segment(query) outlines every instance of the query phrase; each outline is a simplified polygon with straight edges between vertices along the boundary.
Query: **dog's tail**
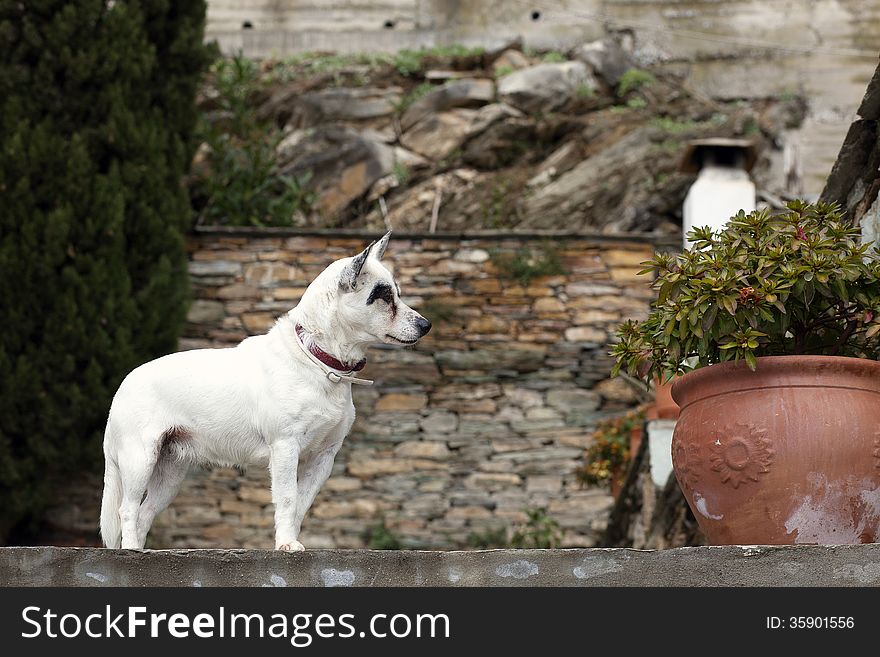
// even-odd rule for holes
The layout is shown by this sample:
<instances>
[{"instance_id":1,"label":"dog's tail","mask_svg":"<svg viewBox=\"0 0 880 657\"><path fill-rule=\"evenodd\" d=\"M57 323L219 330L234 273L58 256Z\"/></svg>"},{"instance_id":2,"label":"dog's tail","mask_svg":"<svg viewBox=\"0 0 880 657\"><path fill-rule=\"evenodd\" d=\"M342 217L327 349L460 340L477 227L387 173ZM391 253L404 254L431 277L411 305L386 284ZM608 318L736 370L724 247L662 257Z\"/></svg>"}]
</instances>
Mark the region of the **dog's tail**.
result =
<instances>
[{"instance_id":1,"label":"dog's tail","mask_svg":"<svg viewBox=\"0 0 880 657\"><path fill-rule=\"evenodd\" d=\"M111 453L109 443L105 434L104 448L105 462L104 486L101 506L100 523L100 532L104 545L109 548L119 548L121 544L121 525L119 512L121 503L122 489L122 482L115 455ZM109 434L109 425L107 430Z\"/></svg>"}]
</instances>

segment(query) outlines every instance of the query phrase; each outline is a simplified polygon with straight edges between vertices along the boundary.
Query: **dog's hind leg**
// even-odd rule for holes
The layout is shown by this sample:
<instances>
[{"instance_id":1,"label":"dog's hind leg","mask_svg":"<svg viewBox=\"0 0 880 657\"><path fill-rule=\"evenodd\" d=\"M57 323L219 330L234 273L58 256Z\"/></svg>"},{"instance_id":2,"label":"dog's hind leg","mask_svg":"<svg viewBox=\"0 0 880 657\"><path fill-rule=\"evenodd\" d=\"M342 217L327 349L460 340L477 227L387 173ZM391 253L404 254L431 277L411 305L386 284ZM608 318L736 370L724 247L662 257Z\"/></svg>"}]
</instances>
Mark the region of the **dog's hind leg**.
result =
<instances>
[{"instance_id":1,"label":"dog's hind leg","mask_svg":"<svg viewBox=\"0 0 880 657\"><path fill-rule=\"evenodd\" d=\"M189 470L189 463L162 454L157 462L147 487L146 497L140 506L137 521L137 541L140 546L145 545L146 537L156 516L164 510L175 498Z\"/></svg>"},{"instance_id":2,"label":"dog's hind leg","mask_svg":"<svg viewBox=\"0 0 880 657\"><path fill-rule=\"evenodd\" d=\"M138 537L138 522L139 510L159 456L159 451L161 430L152 433L144 432L142 439L130 438L124 442L117 459L122 481L122 499L119 512L122 536L121 547L125 549L143 549L143 544Z\"/></svg>"}]
</instances>

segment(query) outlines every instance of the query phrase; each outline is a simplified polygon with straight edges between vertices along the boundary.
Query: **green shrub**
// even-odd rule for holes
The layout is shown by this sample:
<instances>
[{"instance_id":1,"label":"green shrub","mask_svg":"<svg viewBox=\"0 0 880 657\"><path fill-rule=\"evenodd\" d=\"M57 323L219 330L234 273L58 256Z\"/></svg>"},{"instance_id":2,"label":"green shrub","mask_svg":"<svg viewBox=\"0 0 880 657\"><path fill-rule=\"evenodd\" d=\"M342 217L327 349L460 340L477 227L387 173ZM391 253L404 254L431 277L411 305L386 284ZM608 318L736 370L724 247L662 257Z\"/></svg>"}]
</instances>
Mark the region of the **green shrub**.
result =
<instances>
[{"instance_id":1,"label":"green shrub","mask_svg":"<svg viewBox=\"0 0 880 657\"><path fill-rule=\"evenodd\" d=\"M368 529L365 537L368 549L381 550L398 550L402 548L402 543L399 537L390 529L386 525L384 520Z\"/></svg>"},{"instance_id":2,"label":"green shrub","mask_svg":"<svg viewBox=\"0 0 880 657\"><path fill-rule=\"evenodd\" d=\"M878 358L880 354L880 254L869 244L860 244L860 230L844 220L838 206L792 201L785 212L775 215L766 210L735 215L720 233L703 227L690 232L693 245L681 255L659 254L646 264L644 272L654 274L658 297L647 320L641 323L628 321L618 329L618 342L611 353L616 357L615 374L622 368L634 375L665 378L699 367L732 360L743 360L754 370L759 356L810 354Z\"/></svg>"},{"instance_id":3,"label":"green shrub","mask_svg":"<svg viewBox=\"0 0 880 657\"><path fill-rule=\"evenodd\" d=\"M239 55L232 58L216 60L211 69L211 79L218 95L219 112L225 119L212 124L204 116L200 126L200 135L209 148L209 165L206 172L192 183L192 194L199 223L217 225L288 226L296 223L296 219L310 212L315 196L306 188L310 175L296 177L280 173L276 163L276 149L284 135L272 122L259 120L250 100L261 87L259 66L252 60Z\"/></svg>"},{"instance_id":4,"label":"green shrub","mask_svg":"<svg viewBox=\"0 0 880 657\"><path fill-rule=\"evenodd\" d=\"M0 144L0 180L4 210L0 215L0 300L4 331L0 332L0 520L0 541L15 526L38 517L50 477L102 465L101 436L111 397L123 376L139 363L175 349L185 315L188 288L183 234L190 224L188 200L180 182L194 154L195 94L199 79L211 56L203 41L205 2L177 3L155 0L108 3L102 0L22 2L0 1Z\"/></svg>"},{"instance_id":5,"label":"green shrub","mask_svg":"<svg viewBox=\"0 0 880 657\"><path fill-rule=\"evenodd\" d=\"M510 547L517 548L547 549L559 547L562 540L562 533L559 523L547 514L546 509L542 508L523 509L527 516L526 521L516 528L510 541Z\"/></svg>"},{"instance_id":6,"label":"green shrub","mask_svg":"<svg viewBox=\"0 0 880 657\"><path fill-rule=\"evenodd\" d=\"M399 185L405 185L410 180L412 173L409 167L404 162L396 162L393 166L393 173Z\"/></svg>"},{"instance_id":7,"label":"green shrub","mask_svg":"<svg viewBox=\"0 0 880 657\"><path fill-rule=\"evenodd\" d=\"M481 47L468 47L457 43L445 46L438 46L433 48L416 50L404 49L394 55L392 61L393 65L401 75L410 77L422 71L426 59L430 57L455 59L469 57L481 56L486 51Z\"/></svg>"},{"instance_id":8,"label":"green shrub","mask_svg":"<svg viewBox=\"0 0 880 657\"><path fill-rule=\"evenodd\" d=\"M618 83L617 91L619 96L625 96L631 91L637 90L644 86L652 84L656 82L655 76L649 72L639 69L632 68L626 71L621 77Z\"/></svg>"},{"instance_id":9,"label":"green shrub","mask_svg":"<svg viewBox=\"0 0 880 657\"><path fill-rule=\"evenodd\" d=\"M408 93L402 97L400 101L395 108L398 113L402 115L411 105L438 87L429 82L424 82L413 88L409 93Z\"/></svg>"},{"instance_id":10,"label":"green shrub","mask_svg":"<svg viewBox=\"0 0 880 657\"><path fill-rule=\"evenodd\" d=\"M634 428L643 424L646 419L642 411L632 411L624 415L601 422L591 436L592 442L584 454L584 465L576 471L577 478L583 484L591 486L603 485L615 478L620 478L624 475L633 455L629 451L631 433Z\"/></svg>"},{"instance_id":11,"label":"green shrub","mask_svg":"<svg viewBox=\"0 0 880 657\"><path fill-rule=\"evenodd\" d=\"M576 90L576 96L579 98L589 98L595 96L595 90L592 85L586 84L580 84Z\"/></svg>"},{"instance_id":12,"label":"green shrub","mask_svg":"<svg viewBox=\"0 0 880 657\"><path fill-rule=\"evenodd\" d=\"M526 286L535 278L546 276L562 275L567 272L562 264L557 251L551 246L546 244L536 248L523 247L513 252L496 252L492 254L492 260L504 276Z\"/></svg>"},{"instance_id":13,"label":"green shrub","mask_svg":"<svg viewBox=\"0 0 880 657\"><path fill-rule=\"evenodd\" d=\"M483 532L470 532L466 538L468 547L476 549L489 549L506 548L510 547L510 543L507 537L507 529L503 527L493 529L487 529Z\"/></svg>"},{"instance_id":14,"label":"green shrub","mask_svg":"<svg viewBox=\"0 0 880 657\"><path fill-rule=\"evenodd\" d=\"M542 62L547 63L561 63L569 60L561 53L556 51L551 51L544 54L542 58Z\"/></svg>"}]
</instances>

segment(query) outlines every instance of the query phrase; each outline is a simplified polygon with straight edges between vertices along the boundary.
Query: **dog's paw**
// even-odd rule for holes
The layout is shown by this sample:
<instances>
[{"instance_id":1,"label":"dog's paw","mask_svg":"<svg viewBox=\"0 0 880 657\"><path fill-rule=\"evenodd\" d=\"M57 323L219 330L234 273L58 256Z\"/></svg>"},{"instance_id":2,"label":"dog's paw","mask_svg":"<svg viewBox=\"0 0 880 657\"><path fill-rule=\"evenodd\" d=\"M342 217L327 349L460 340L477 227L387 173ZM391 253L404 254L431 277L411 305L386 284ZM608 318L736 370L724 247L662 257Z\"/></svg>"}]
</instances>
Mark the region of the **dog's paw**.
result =
<instances>
[{"instance_id":1,"label":"dog's paw","mask_svg":"<svg viewBox=\"0 0 880 657\"><path fill-rule=\"evenodd\" d=\"M296 552L305 550L303 544L298 541L291 541L293 542L281 544L276 546L276 550Z\"/></svg>"}]
</instances>

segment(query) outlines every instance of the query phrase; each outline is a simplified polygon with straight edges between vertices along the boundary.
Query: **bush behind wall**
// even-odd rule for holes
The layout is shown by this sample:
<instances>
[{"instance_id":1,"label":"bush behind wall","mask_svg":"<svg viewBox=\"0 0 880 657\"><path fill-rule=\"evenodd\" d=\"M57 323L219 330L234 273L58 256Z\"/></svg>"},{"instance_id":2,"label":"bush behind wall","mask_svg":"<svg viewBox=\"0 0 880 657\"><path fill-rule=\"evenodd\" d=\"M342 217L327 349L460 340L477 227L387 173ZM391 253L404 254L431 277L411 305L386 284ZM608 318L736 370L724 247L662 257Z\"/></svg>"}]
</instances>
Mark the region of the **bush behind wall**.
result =
<instances>
[{"instance_id":1,"label":"bush behind wall","mask_svg":"<svg viewBox=\"0 0 880 657\"><path fill-rule=\"evenodd\" d=\"M48 479L76 469L102 466L101 435L112 394L125 374L140 363L173 350L186 313L187 282L184 234L189 225L189 204L180 182L192 159L196 87L212 53L203 43L205 1L180 3L169 0L35 0L31 2L0 1L0 168L0 373L0 541L38 516Z\"/></svg>"}]
</instances>

